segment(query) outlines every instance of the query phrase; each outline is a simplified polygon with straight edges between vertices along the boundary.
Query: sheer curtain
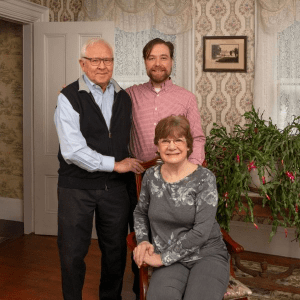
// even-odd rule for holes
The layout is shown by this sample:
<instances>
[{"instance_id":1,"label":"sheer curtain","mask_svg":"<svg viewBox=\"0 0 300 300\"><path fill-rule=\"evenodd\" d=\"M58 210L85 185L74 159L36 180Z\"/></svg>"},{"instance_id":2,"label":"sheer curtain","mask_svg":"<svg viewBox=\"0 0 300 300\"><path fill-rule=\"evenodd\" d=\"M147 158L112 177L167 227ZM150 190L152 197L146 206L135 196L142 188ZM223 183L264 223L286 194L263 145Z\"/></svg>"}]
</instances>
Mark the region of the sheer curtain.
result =
<instances>
[{"instance_id":1,"label":"sheer curtain","mask_svg":"<svg viewBox=\"0 0 300 300\"><path fill-rule=\"evenodd\" d=\"M293 115L300 115L300 55L299 51L300 47L300 0L257 0L257 30L256 34L257 38L255 76L254 107L260 108L260 112L264 112L264 119L271 117L274 122L281 128L285 127L291 120Z\"/></svg>"},{"instance_id":2,"label":"sheer curtain","mask_svg":"<svg viewBox=\"0 0 300 300\"><path fill-rule=\"evenodd\" d=\"M193 23L193 0L83 0L83 8L79 15L79 21L95 21L99 20L104 21L114 21L115 25L115 64L114 77L120 84L124 88L136 84L147 82L149 79L145 71L144 61L142 55L142 49L148 41L154 38L159 37L165 40L173 42L175 47L173 72L171 76L173 81L177 84L184 87L194 93L194 46Z\"/></svg>"}]
</instances>

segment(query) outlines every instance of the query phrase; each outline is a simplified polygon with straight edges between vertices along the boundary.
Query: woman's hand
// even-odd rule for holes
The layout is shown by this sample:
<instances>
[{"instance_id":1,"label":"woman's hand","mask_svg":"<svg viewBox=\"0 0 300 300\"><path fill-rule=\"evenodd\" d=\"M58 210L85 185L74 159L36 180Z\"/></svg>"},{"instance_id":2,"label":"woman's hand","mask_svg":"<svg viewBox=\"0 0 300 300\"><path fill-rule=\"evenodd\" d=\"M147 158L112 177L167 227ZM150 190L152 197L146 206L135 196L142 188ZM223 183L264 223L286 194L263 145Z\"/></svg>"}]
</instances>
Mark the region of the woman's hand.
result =
<instances>
[{"instance_id":1,"label":"woman's hand","mask_svg":"<svg viewBox=\"0 0 300 300\"><path fill-rule=\"evenodd\" d=\"M147 241L143 241L135 248L133 252L134 254L134 259L138 267L140 268L144 261L144 258L147 253L147 256L152 256L154 252L154 246L150 243Z\"/></svg>"},{"instance_id":2,"label":"woman's hand","mask_svg":"<svg viewBox=\"0 0 300 300\"><path fill-rule=\"evenodd\" d=\"M144 257L144 262L149 265L153 267L159 267L163 265L161 258L162 257L158 254L154 253L151 255L147 254L149 253L147 251Z\"/></svg>"}]
</instances>

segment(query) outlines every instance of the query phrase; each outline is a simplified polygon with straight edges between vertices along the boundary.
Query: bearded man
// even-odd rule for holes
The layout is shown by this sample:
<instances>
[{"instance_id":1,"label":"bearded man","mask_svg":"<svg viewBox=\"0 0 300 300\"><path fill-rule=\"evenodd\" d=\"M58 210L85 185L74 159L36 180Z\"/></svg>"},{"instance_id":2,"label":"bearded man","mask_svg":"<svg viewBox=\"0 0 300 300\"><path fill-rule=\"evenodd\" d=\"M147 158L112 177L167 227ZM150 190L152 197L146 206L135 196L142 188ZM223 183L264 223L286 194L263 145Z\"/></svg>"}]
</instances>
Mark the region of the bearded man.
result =
<instances>
[{"instance_id":1,"label":"bearded man","mask_svg":"<svg viewBox=\"0 0 300 300\"><path fill-rule=\"evenodd\" d=\"M145 161L153 159L156 155L157 148L154 144L154 135L156 124L162 119L171 115L183 115L190 121L191 131L194 140L193 145L193 152L189 158L189 161L196 164L202 164L205 158L205 153L204 149L205 141L205 137L201 125L200 115L195 95L187 90L174 84L170 77L172 70L173 63L174 45L159 38L155 38L147 43L143 50L143 56L147 73L150 79L147 83L132 86L126 89L132 100L133 120L130 145L131 151L134 157L140 160Z\"/></svg>"}]
</instances>

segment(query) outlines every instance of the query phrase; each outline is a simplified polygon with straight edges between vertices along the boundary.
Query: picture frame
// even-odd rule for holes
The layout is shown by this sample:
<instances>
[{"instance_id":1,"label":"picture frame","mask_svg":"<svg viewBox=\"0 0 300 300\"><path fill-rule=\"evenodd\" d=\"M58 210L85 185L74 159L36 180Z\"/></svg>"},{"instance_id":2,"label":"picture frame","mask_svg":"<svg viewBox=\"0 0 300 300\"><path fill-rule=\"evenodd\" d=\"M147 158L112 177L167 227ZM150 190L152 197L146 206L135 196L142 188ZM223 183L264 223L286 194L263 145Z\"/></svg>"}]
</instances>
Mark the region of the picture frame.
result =
<instances>
[{"instance_id":1,"label":"picture frame","mask_svg":"<svg viewBox=\"0 0 300 300\"><path fill-rule=\"evenodd\" d=\"M203 36L203 72L247 72L247 36Z\"/></svg>"}]
</instances>

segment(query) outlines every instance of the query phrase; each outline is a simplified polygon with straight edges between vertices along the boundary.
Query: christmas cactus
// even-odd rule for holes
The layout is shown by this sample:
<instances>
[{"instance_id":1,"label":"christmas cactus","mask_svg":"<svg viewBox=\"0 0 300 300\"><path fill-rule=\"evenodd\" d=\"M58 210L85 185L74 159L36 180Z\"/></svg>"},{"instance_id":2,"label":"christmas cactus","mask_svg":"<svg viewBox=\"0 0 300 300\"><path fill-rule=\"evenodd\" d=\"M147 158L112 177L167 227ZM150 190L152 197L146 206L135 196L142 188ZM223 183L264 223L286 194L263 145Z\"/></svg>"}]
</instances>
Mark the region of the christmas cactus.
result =
<instances>
[{"instance_id":1,"label":"christmas cactus","mask_svg":"<svg viewBox=\"0 0 300 300\"><path fill-rule=\"evenodd\" d=\"M229 231L230 221L234 213L243 210L247 213L245 221L251 221L255 227L253 212L253 202L249 196L251 179L250 172L256 168L260 181L260 185L257 191L262 198L262 206L270 206L271 212L270 221L272 228L270 239L275 235L278 226L296 228L296 238L300 238L300 217L298 208L300 204L300 116L294 118L291 123L282 130L278 129L271 121L264 121L259 113L254 108L244 114L245 126L236 125L232 134L228 134L225 127L214 124L206 143L206 155L207 167L216 174L219 197L219 203L217 215L218 222L225 230ZM246 199L247 205L242 201L242 195Z\"/></svg>"}]
</instances>

